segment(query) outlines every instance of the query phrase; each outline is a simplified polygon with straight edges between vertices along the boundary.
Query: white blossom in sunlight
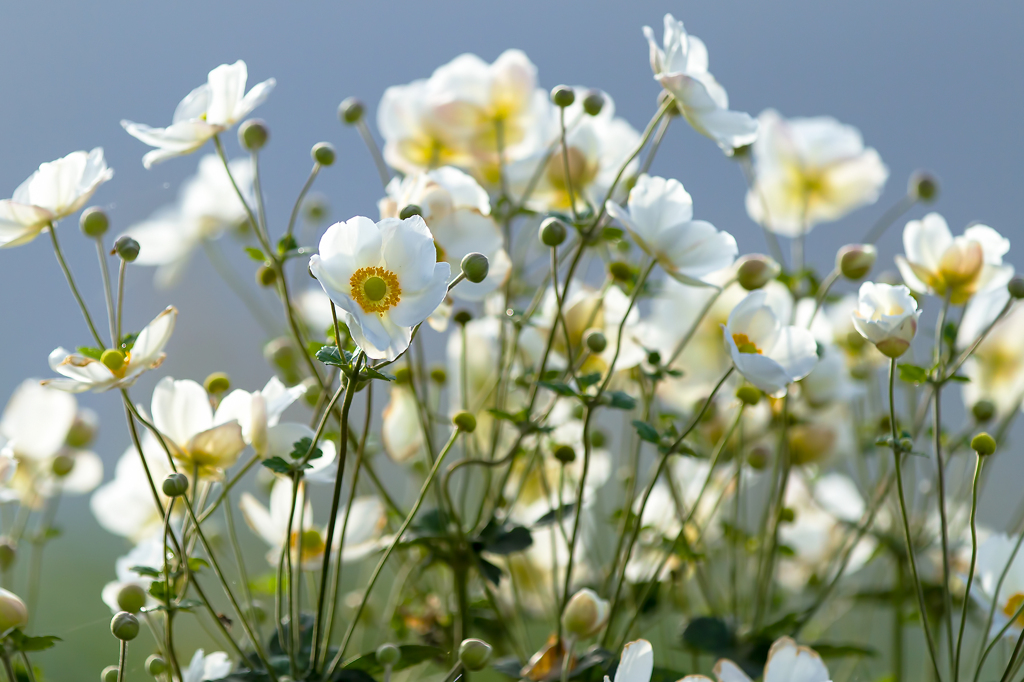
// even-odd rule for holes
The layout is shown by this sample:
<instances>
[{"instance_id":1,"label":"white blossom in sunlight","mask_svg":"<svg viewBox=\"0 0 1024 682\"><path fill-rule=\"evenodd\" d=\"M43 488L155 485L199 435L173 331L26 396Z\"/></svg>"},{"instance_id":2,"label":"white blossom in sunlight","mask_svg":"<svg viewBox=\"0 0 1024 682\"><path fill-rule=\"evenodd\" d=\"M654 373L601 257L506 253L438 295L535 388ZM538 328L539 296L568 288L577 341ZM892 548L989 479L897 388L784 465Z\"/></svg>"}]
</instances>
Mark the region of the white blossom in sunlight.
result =
<instances>
[{"instance_id":1,"label":"white blossom in sunlight","mask_svg":"<svg viewBox=\"0 0 1024 682\"><path fill-rule=\"evenodd\" d=\"M198 649L194 654L187 668L182 671L182 682L204 682L210 680L220 680L230 674L234 667L227 654L219 651L205 656L204 649Z\"/></svg>"},{"instance_id":2,"label":"white blossom in sunlight","mask_svg":"<svg viewBox=\"0 0 1024 682\"><path fill-rule=\"evenodd\" d=\"M673 96L681 113L696 131L715 141L729 155L734 149L753 143L758 134L758 124L748 113L729 110L727 92L708 71L708 51L703 42L695 36L688 35L681 21L677 21L670 13L664 16L664 34L662 46L658 46L653 29L645 26L643 30L649 44L651 66L655 79Z\"/></svg>"},{"instance_id":3,"label":"white blossom in sunlight","mask_svg":"<svg viewBox=\"0 0 1024 682\"><path fill-rule=\"evenodd\" d=\"M156 266L155 283L160 289L172 286L179 281L193 252L208 242L218 239L225 232L236 229L247 221L247 213L233 186L220 158L215 155L205 155L199 162L197 173L183 183L176 203L160 208L149 218L128 228L124 233L137 241L141 247L135 265ZM231 160L229 165L231 174L246 197L251 196L253 179L253 166L248 158Z\"/></svg>"},{"instance_id":4,"label":"white blossom in sunlight","mask_svg":"<svg viewBox=\"0 0 1024 682\"><path fill-rule=\"evenodd\" d=\"M907 287L867 282L859 288L858 307L852 314L853 323L858 332L887 357L896 358L902 355L909 347L916 333L920 312L917 307L917 303Z\"/></svg>"},{"instance_id":5,"label":"white blossom in sunlight","mask_svg":"<svg viewBox=\"0 0 1024 682\"><path fill-rule=\"evenodd\" d=\"M155 149L144 155L143 164L147 168L171 158L191 153L202 147L209 139L231 128L247 116L266 99L277 82L272 78L257 84L246 93L247 67L241 59L233 64L222 64L209 72L207 82L190 92L176 107L170 127L156 128L122 119L121 124L129 134Z\"/></svg>"},{"instance_id":6,"label":"white blossom in sunlight","mask_svg":"<svg viewBox=\"0 0 1024 682\"><path fill-rule=\"evenodd\" d=\"M15 190L11 199L0 200L0 248L16 246L30 242L44 230L84 207L99 186L113 177L113 170L107 167L102 148L98 147L89 152L77 151L57 160L41 164L38 169Z\"/></svg>"},{"instance_id":7,"label":"white blossom in sunlight","mask_svg":"<svg viewBox=\"0 0 1024 682\"><path fill-rule=\"evenodd\" d=\"M888 176L888 170L875 150L864 146L860 131L829 117L783 119L776 111L768 109L759 116L760 130L753 146L754 164L754 179L746 200L747 211L752 219L771 231L790 237L808 233L816 224L838 220L857 208L876 202Z\"/></svg>"},{"instance_id":8,"label":"white blossom in sunlight","mask_svg":"<svg viewBox=\"0 0 1024 682\"><path fill-rule=\"evenodd\" d=\"M115 562L116 579L106 584L101 593L102 600L114 614L125 609L119 604L118 597L123 589L129 586L137 586L146 593L145 606L149 607L156 606L157 602L147 591L155 578L141 574L134 569L139 566L160 572L164 567L164 542L162 532L143 540L124 556L118 558Z\"/></svg>"},{"instance_id":9,"label":"white blossom in sunlight","mask_svg":"<svg viewBox=\"0 0 1024 682\"><path fill-rule=\"evenodd\" d=\"M774 642L769 651L763 674L763 682L831 682L832 678L820 655L808 647L800 646L790 637L782 637ZM715 665L714 672L719 682L752 682L751 678L735 663L728 659L721 659ZM703 676L693 676L699 678Z\"/></svg>"},{"instance_id":10,"label":"white blossom in sunlight","mask_svg":"<svg viewBox=\"0 0 1024 682\"><path fill-rule=\"evenodd\" d=\"M89 391L101 392L115 388L129 388L146 371L157 368L163 363L165 356L163 350L173 331L177 315L177 309L170 305L148 324L137 336L131 348L124 353L124 362L121 367L115 370L102 363L99 358L78 353L71 353L60 347L51 352L48 359L50 368L66 378L44 380L42 384L73 393Z\"/></svg>"},{"instance_id":11,"label":"white blossom in sunlight","mask_svg":"<svg viewBox=\"0 0 1024 682\"><path fill-rule=\"evenodd\" d=\"M392 382L390 389L390 398L382 413L382 439L385 451L392 460L399 463L420 460L426 453L425 438L414 393L408 385Z\"/></svg>"},{"instance_id":12,"label":"white blossom in sunlight","mask_svg":"<svg viewBox=\"0 0 1024 682\"><path fill-rule=\"evenodd\" d=\"M331 225L320 240L319 252L311 257L308 267L336 306L339 317L347 325L355 343L371 358L393 360L409 347L413 328L433 312L445 297L451 272L448 262L438 262L433 237L420 215L403 220L389 218L376 223L364 216Z\"/></svg>"},{"instance_id":13,"label":"white blossom in sunlight","mask_svg":"<svg viewBox=\"0 0 1024 682\"><path fill-rule=\"evenodd\" d=\"M964 363L962 372L970 381L962 385L962 394L965 405L970 408L983 399L989 401L995 406L995 418L1002 418L1013 412L1024 397L1024 328L1024 306L1013 306L978 345ZM957 348L962 352L971 346L990 326L1010 299L1006 288L999 288L976 296L968 303L958 330Z\"/></svg>"},{"instance_id":14,"label":"white blossom in sunlight","mask_svg":"<svg viewBox=\"0 0 1024 682\"><path fill-rule=\"evenodd\" d=\"M1014 266L1002 262L1009 249L1011 242L989 226L977 224L968 227L961 236L953 237L944 218L940 214L932 212L920 219L908 222L903 233L904 255L896 255L896 263L907 286L916 293L947 297L953 305L961 305L968 301L974 294L1005 286L1014 274Z\"/></svg>"},{"instance_id":15,"label":"white blossom in sunlight","mask_svg":"<svg viewBox=\"0 0 1024 682\"><path fill-rule=\"evenodd\" d=\"M731 266L738 252L736 242L730 233L718 230L707 221L693 220L693 204L690 196L679 181L645 175L639 177L628 198L628 212L609 200L607 207L608 214L623 224L643 251L655 259L670 276L681 281L698 285L708 285L704 279L707 275Z\"/></svg>"},{"instance_id":16,"label":"white blossom in sunlight","mask_svg":"<svg viewBox=\"0 0 1024 682\"><path fill-rule=\"evenodd\" d=\"M234 389L223 398L218 405L213 417L213 424L220 425L236 421L241 428L242 436L245 443L253 446L260 455L266 457L268 435L278 426L283 412L297 400L305 394L307 388L303 383L287 388L276 376L271 378L261 391L250 392L240 389Z\"/></svg>"},{"instance_id":17,"label":"white blossom in sunlight","mask_svg":"<svg viewBox=\"0 0 1024 682\"><path fill-rule=\"evenodd\" d=\"M650 682L654 668L654 657L652 645L646 640L640 639L627 643L624 647L614 675L614 682ZM606 675L605 682L610 682Z\"/></svg>"},{"instance_id":18,"label":"white blossom in sunlight","mask_svg":"<svg viewBox=\"0 0 1024 682\"><path fill-rule=\"evenodd\" d=\"M1000 533L991 536L981 543L978 549L977 562L975 574L976 580L973 584L971 596L978 601L986 612L991 606L994 598L996 607L991 630L987 635L993 637L1013 619L1012 623L1003 637L1016 638L1024 627L1024 617L1015 615L1024 604L1024 552L1018 552L1009 563L1019 538ZM996 595L996 586L1005 568L1008 570Z\"/></svg>"},{"instance_id":19,"label":"white blossom in sunlight","mask_svg":"<svg viewBox=\"0 0 1024 682\"><path fill-rule=\"evenodd\" d=\"M767 301L767 294L762 289L751 293L733 309L725 326L725 340L735 367L746 379L769 395L776 396L784 395L788 384L803 378L813 369L818 360L816 343L812 334L806 329L783 324Z\"/></svg>"},{"instance_id":20,"label":"white blossom in sunlight","mask_svg":"<svg viewBox=\"0 0 1024 682\"><path fill-rule=\"evenodd\" d=\"M479 300L505 283L511 268L511 261L504 247L504 238L500 227L491 215L490 201L486 192L473 177L454 167L447 166L419 174L392 179L387 188L387 196L379 202L381 218L397 218L404 207L411 205L419 206L423 218L435 241L438 259L446 261L454 272L458 272L463 257L472 252L482 253L488 260L488 275L481 283L462 281L450 293L455 298L473 301Z\"/></svg>"},{"instance_id":21,"label":"white blossom in sunlight","mask_svg":"<svg viewBox=\"0 0 1024 682\"><path fill-rule=\"evenodd\" d=\"M333 336L334 320L331 310L331 300L321 287L306 289L294 297L294 304L303 321L315 336L330 330L328 337Z\"/></svg>"},{"instance_id":22,"label":"white blossom in sunlight","mask_svg":"<svg viewBox=\"0 0 1024 682\"><path fill-rule=\"evenodd\" d=\"M91 496L90 507L100 526L112 533L139 542L148 537L163 531L164 518L154 500L152 491L140 455L134 446L129 446L115 465L114 478L101 486ZM166 508L170 500L162 491L160 484L172 471L167 455L155 437L147 431L142 438L142 451L162 505Z\"/></svg>"}]
</instances>

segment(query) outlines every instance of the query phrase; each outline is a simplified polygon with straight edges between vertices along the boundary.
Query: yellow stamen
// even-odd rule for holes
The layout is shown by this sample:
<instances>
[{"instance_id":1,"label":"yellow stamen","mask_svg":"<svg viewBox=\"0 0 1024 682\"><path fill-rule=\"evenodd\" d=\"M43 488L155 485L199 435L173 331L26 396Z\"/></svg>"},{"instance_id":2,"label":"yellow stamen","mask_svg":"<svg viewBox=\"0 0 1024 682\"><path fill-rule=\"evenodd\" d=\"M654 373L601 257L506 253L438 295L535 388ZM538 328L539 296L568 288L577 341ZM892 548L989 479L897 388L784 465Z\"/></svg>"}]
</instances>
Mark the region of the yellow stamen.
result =
<instances>
[{"instance_id":1,"label":"yellow stamen","mask_svg":"<svg viewBox=\"0 0 1024 682\"><path fill-rule=\"evenodd\" d=\"M751 341L746 334L740 333L732 334L732 337L740 353L753 354L761 354L764 352L756 346L756 344Z\"/></svg>"},{"instance_id":2,"label":"yellow stamen","mask_svg":"<svg viewBox=\"0 0 1024 682\"><path fill-rule=\"evenodd\" d=\"M366 313L383 313L396 305L400 302L401 290L397 277L392 271L379 267L371 266L358 269L350 278L351 296L361 307Z\"/></svg>"},{"instance_id":3,"label":"yellow stamen","mask_svg":"<svg viewBox=\"0 0 1024 682\"><path fill-rule=\"evenodd\" d=\"M1024 593L1020 593L1018 592L1009 597L1002 610L1004 614L1007 618L1013 618L1013 617L1024 602ZM1015 622L1018 627L1024 627L1024 614L1017 617Z\"/></svg>"}]
</instances>

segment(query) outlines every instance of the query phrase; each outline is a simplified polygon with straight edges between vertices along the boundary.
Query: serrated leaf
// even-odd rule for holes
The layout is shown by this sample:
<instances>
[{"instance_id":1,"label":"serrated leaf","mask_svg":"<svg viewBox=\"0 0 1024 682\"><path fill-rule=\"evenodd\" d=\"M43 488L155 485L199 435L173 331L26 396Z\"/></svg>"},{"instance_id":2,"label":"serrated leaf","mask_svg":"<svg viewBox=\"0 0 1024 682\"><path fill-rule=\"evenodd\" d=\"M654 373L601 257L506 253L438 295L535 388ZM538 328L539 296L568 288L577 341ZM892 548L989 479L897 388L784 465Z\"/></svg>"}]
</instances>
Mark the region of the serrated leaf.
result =
<instances>
[{"instance_id":1,"label":"serrated leaf","mask_svg":"<svg viewBox=\"0 0 1024 682\"><path fill-rule=\"evenodd\" d=\"M339 367L347 366L348 362L344 359L336 346L330 345L325 345L315 352L315 358L324 364Z\"/></svg>"},{"instance_id":2,"label":"serrated leaf","mask_svg":"<svg viewBox=\"0 0 1024 682\"><path fill-rule=\"evenodd\" d=\"M928 371L921 367L910 364L899 364L899 377L902 381L915 384L920 384L926 382L928 378Z\"/></svg>"},{"instance_id":3,"label":"serrated leaf","mask_svg":"<svg viewBox=\"0 0 1024 682\"><path fill-rule=\"evenodd\" d=\"M539 385L559 395L569 397L573 397L577 395L575 391L569 385L562 382L552 381L538 381Z\"/></svg>"},{"instance_id":4,"label":"serrated leaf","mask_svg":"<svg viewBox=\"0 0 1024 682\"><path fill-rule=\"evenodd\" d=\"M96 360L100 360L103 350L94 347L80 346L75 349L78 353L88 358Z\"/></svg>"},{"instance_id":5,"label":"serrated leaf","mask_svg":"<svg viewBox=\"0 0 1024 682\"><path fill-rule=\"evenodd\" d=\"M141 576L157 578L162 576L162 573L158 570L151 567L138 565L139 566L132 566L130 570Z\"/></svg>"},{"instance_id":6,"label":"serrated leaf","mask_svg":"<svg viewBox=\"0 0 1024 682\"><path fill-rule=\"evenodd\" d=\"M244 251L251 259L257 262L264 263L267 259L265 254L258 248L249 246L251 247L245 247Z\"/></svg>"},{"instance_id":7,"label":"serrated leaf","mask_svg":"<svg viewBox=\"0 0 1024 682\"><path fill-rule=\"evenodd\" d=\"M625 392L621 391L613 391L608 394L610 401L609 406L616 409L632 410L636 405L636 400Z\"/></svg>"},{"instance_id":8,"label":"serrated leaf","mask_svg":"<svg viewBox=\"0 0 1024 682\"><path fill-rule=\"evenodd\" d=\"M292 472L292 465L279 456L276 456L260 462L263 466L277 473L284 474L288 474Z\"/></svg>"},{"instance_id":9,"label":"serrated leaf","mask_svg":"<svg viewBox=\"0 0 1024 682\"><path fill-rule=\"evenodd\" d=\"M649 424L640 420L633 420L632 424L636 429L639 436L642 440L656 444L660 443L660 436L657 430Z\"/></svg>"},{"instance_id":10,"label":"serrated leaf","mask_svg":"<svg viewBox=\"0 0 1024 682\"><path fill-rule=\"evenodd\" d=\"M54 636L27 636L19 629L15 629L7 636L15 649L27 653L46 650L53 647L58 642L63 641L60 637Z\"/></svg>"},{"instance_id":11,"label":"serrated leaf","mask_svg":"<svg viewBox=\"0 0 1024 682\"><path fill-rule=\"evenodd\" d=\"M293 443L293 448L290 454L292 458L297 460L306 456L310 451L312 444L312 439L308 437L304 437ZM323 451L319 448L315 448L309 456L309 460L317 459L323 456Z\"/></svg>"}]
</instances>

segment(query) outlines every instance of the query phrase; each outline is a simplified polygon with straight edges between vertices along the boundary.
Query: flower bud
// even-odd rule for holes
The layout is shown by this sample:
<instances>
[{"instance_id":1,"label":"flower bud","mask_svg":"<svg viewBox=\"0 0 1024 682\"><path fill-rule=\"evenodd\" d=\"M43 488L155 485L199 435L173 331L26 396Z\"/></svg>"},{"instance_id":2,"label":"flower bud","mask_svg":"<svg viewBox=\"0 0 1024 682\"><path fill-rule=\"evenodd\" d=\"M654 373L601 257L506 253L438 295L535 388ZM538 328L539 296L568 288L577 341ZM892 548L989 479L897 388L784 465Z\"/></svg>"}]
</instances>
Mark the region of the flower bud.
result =
<instances>
[{"instance_id":1,"label":"flower bud","mask_svg":"<svg viewBox=\"0 0 1024 682\"><path fill-rule=\"evenodd\" d=\"M119 674L119 668L115 665L105 667L101 672L101 682L118 682Z\"/></svg>"},{"instance_id":2,"label":"flower bud","mask_svg":"<svg viewBox=\"0 0 1024 682\"><path fill-rule=\"evenodd\" d=\"M399 213L399 217L401 220L405 220L413 216L422 216L422 210L420 206L415 204L409 204L402 208Z\"/></svg>"},{"instance_id":3,"label":"flower bud","mask_svg":"<svg viewBox=\"0 0 1024 682\"><path fill-rule=\"evenodd\" d=\"M916 333L920 312L917 308L917 304L907 287L866 282L859 287L858 306L851 316L855 328L860 334L873 343L880 352L890 358L898 358L908 349Z\"/></svg>"},{"instance_id":4,"label":"flower bud","mask_svg":"<svg viewBox=\"0 0 1024 682\"><path fill-rule=\"evenodd\" d=\"M53 458L51 465L51 471L57 478L62 478L71 473L75 465L75 457L62 453Z\"/></svg>"},{"instance_id":5,"label":"flower bud","mask_svg":"<svg viewBox=\"0 0 1024 682\"><path fill-rule=\"evenodd\" d=\"M472 315L469 311L465 310L458 310L453 316L453 320L457 325L463 326L469 323L472 319Z\"/></svg>"},{"instance_id":6,"label":"flower bud","mask_svg":"<svg viewBox=\"0 0 1024 682\"><path fill-rule=\"evenodd\" d=\"M472 671L478 671L484 669L490 659L493 650L491 645L480 639L466 639L460 644L459 651L459 660L466 669Z\"/></svg>"},{"instance_id":7,"label":"flower bud","mask_svg":"<svg viewBox=\"0 0 1024 682\"><path fill-rule=\"evenodd\" d=\"M593 353L598 354L602 353L607 348L607 339L604 333L600 329L592 328L585 332L584 337L584 342L589 350Z\"/></svg>"},{"instance_id":8,"label":"flower bud","mask_svg":"<svg viewBox=\"0 0 1024 682\"><path fill-rule=\"evenodd\" d=\"M992 419L996 413L996 406L992 401L983 399L975 403L971 409L973 416L978 423L985 423Z\"/></svg>"},{"instance_id":9,"label":"flower bud","mask_svg":"<svg viewBox=\"0 0 1024 682\"><path fill-rule=\"evenodd\" d=\"M395 384L400 385L409 384L411 379L411 372L409 368L405 366L401 366L394 370Z\"/></svg>"},{"instance_id":10,"label":"flower bud","mask_svg":"<svg viewBox=\"0 0 1024 682\"><path fill-rule=\"evenodd\" d=\"M239 126L238 133L239 144L248 151L253 152L257 151L263 148L269 139L269 129L265 122L259 119L248 119Z\"/></svg>"},{"instance_id":11,"label":"flower bud","mask_svg":"<svg viewBox=\"0 0 1024 682\"><path fill-rule=\"evenodd\" d=\"M1013 277L1007 285L1007 289L1010 295L1015 299L1020 299L1024 298L1024 278L1020 277Z\"/></svg>"},{"instance_id":12,"label":"flower bud","mask_svg":"<svg viewBox=\"0 0 1024 682\"><path fill-rule=\"evenodd\" d=\"M146 592L140 585L133 583L128 583L123 586L118 593L116 600L119 608L128 613L139 613L146 604Z\"/></svg>"},{"instance_id":13,"label":"flower bud","mask_svg":"<svg viewBox=\"0 0 1024 682\"><path fill-rule=\"evenodd\" d=\"M332 165L336 158L336 153L334 148L329 142L320 142L313 146L311 153L311 157L316 163L326 167Z\"/></svg>"},{"instance_id":14,"label":"flower bud","mask_svg":"<svg viewBox=\"0 0 1024 682\"><path fill-rule=\"evenodd\" d=\"M836 441L837 435L834 429L827 425L821 424L800 424L789 428L789 446L791 459L794 464L801 465L819 462L832 451Z\"/></svg>"},{"instance_id":15,"label":"flower bud","mask_svg":"<svg viewBox=\"0 0 1024 682\"><path fill-rule=\"evenodd\" d=\"M595 428L590 434L590 442L593 447L598 448L602 448L607 442L607 436L604 431Z\"/></svg>"},{"instance_id":16,"label":"flower bud","mask_svg":"<svg viewBox=\"0 0 1024 682\"><path fill-rule=\"evenodd\" d=\"M443 366L437 365L430 369L430 376L431 380L440 385L444 385L447 380L447 371Z\"/></svg>"},{"instance_id":17,"label":"flower bud","mask_svg":"<svg viewBox=\"0 0 1024 682\"><path fill-rule=\"evenodd\" d=\"M604 94L596 90L591 90L585 97L583 101L583 108L586 114L593 116L597 116L602 110L605 103Z\"/></svg>"},{"instance_id":18,"label":"flower bud","mask_svg":"<svg viewBox=\"0 0 1024 682\"><path fill-rule=\"evenodd\" d=\"M131 262L135 261L139 254L140 250L140 246L138 242L127 235L123 235L116 240L114 246L114 250L121 259L127 262Z\"/></svg>"},{"instance_id":19,"label":"flower bud","mask_svg":"<svg viewBox=\"0 0 1024 682\"><path fill-rule=\"evenodd\" d=\"M107 215L104 210L98 207L91 207L83 211L80 217L80 228L85 235L90 237L97 238L105 234L109 226L109 220Z\"/></svg>"},{"instance_id":20,"label":"flower bud","mask_svg":"<svg viewBox=\"0 0 1024 682\"><path fill-rule=\"evenodd\" d=\"M566 85L557 85L551 91L550 96L552 103L563 109L573 104L575 100L575 94L572 88Z\"/></svg>"},{"instance_id":21,"label":"flower bud","mask_svg":"<svg viewBox=\"0 0 1024 682\"><path fill-rule=\"evenodd\" d=\"M478 252L474 252L466 255L461 262L461 268L467 280L473 283L481 283L487 276L489 268L489 263L486 256Z\"/></svg>"},{"instance_id":22,"label":"flower bud","mask_svg":"<svg viewBox=\"0 0 1024 682\"><path fill-rule=\"evenodd\" d=\"M860 280L869 273L877 258L877 250L875 246L870 244L853 244L842 247L838 252L836 259L836 266L847 279L855 281Z\"/></svg>"},{"instance_id":23,"label":"flower bud","mask_svg":"<svg viewBox=\"0 0 1024 682\"><path fill-rule=\"evenodd\" d=\"M460 411L452 419L454 425L461 431L467 433L472 433L476 427L476 419L474 415L467 411Z\"/></svg>"},{"instance_id":24,"label":"flower bud","mask_svg":"<svg viewBox=\"0 0 1024 682\"><path fill-rule=\"evenodd\" d=\"M919 170L911 174L908 184L908 194L917 200L927 203L933 202L937 197L939 190L938 181L934 176L926 171Z\"/></svg>"},{"instance_id":25,"label":"flower bud","mask_svg":"<svg viewBox=\"0 0 1024 682\"><path fill-rule=\"evenodd\" d=\"M188 491L189 483L187 477L181 473L172 473L165 478L161 486L164 493L170 497L176 497L184 495Z\"/></svg>"},{"instance_id":26,"label":"flower bud","mask_svg":"<svg viewBox=\"0 0 1024 682\"><path fill-rule=\"evenodd\" d=\"M0 588L0 634L5 634L15 628L22 627L28 623L28 610L24 602L15 594L5 589Z\"/></svg>"},{"instance_id":27,"label":"flower bud","mask_svg":"<svg viewBox=\"0 0 1024 682\"><path fill-rule=\"evenodd\" d=\"M985 432L981 432L974 436L971 441L971 448L980 456L985 456L992 455L996 450L997 445L995 440L992 436Z\"/></svg>"},{"instance_id":28,"label":"flower bud","mask_svg":"<svg viewBox=\"0 0 1024 682\"><path fill-rule=\"evenodd\" d=\"M122 611L114 615L111 621L110 628L113 635L117 638L123 641L129 641L134 639L139 633L139 622L135 616L125 611Z\"/></svg>"},{"instance_id":29,"label":"flower bud","mask_svg":"<svg viewBox=\"0 0 1024 682\"><path fill-rule=\"evenodd\" d=\"M346 124L353 125L359 122L362 118L364 114L364 105L358 98L350 97L342 101L338 109L338 114L341 121Z\"/></svg>"},{"instance_id":30,"label":"flower bud","mask_svg":"<svg viewBox=\"0 0 1024 682\"><path fill-rule=\"evenodd\" d=\"M125 365L125 356L120 350L114 349L105 349L101 355L100 360L101 363L113 372L120 370Z\"/></svg>"},{"instance_id":31,"label":"flower bud","mask_svg":"<svg viewBox=\"0 0 1024 682\"><path fill-rule=\"evenodd\" d=\"M387 667L393 666L398 663L401 657L401 651L397 645L390 643L383 643L376 650L375 655L377 662L381 665Z\"/></svg>"},{"instance_id":32,"label":"flower bud","mask_svg":"<svg viewBox=\"0 0 1024 682\"><path fill-rule=\"evenodd\" d=\"M277 279L277 271L272 267L265 264L259 267L256 272L256 280L259 285L265 287L273 286Z\"/></svg>"},{"instance_id":33,"label":"flower bud","mask_svg":"<svg viewBox=\"0 0 1024 682\"><path fill-rule=\"evenodd\" d=\"M575 450L571 446L562 444L558 446L554 451L553 456L564 465L572 463L576 458Z\"/></svg>"},{"instance_id":34,"label":"flower bud","mask_svg":"<svg viewBox=\"0 0 1024 682\"><path fill-rule=\"evenodd\" d=\"M790 507L783 507L779 513L779 518L780 522L791 523L795 521L796 517L796 513L794 509Z\"/></svg>"},{"instance_id":35,"label":"flower bud","mask_svg":"<svg viewBox=\"0 0 1024 682\"><path fill-rule=\"evenodd\" d=\"M0 540L0 571L5 571L13 565L17 557L16 544L9 538L5 537Z\"/></svg>"},{"instance_id":36,"label":"flower bud","mask_svg":"<svg viewBox=\"0 0 1024 682\"><path fill-rule=\"evenodd\" d=\"M204 381L204 387L208 393L216 395L227 392L231 387L229 375L223 372L215 372L208 375Z\"/></svg>"},{"instance_id":37,"label":"flower bud","mask_svg":"<svg viewBox=\"0 0 1024 682\"><path fill-rule=\"evenodd\" d=\"M165 660L157 654L152 654L145 660L145 669L152 677L157 677L165 673L168 669Z\"/></svg>"},{"instance_id":38,"label":"flower bud","mask_svg":"<svg viewBox=\"0 0 1024 682\"><path fill-rule=\"evenodd\" d=\"M737 398L745 405L750 406L757 405L763 395L762 391L753 385L745 384L738 389L736 393Z\"/></svg>"},{"instance_id":39,"label":"flower bud","mask_svg":"<svg viewBox=\"0 0 1024 682\"><path fill-rule=\"evenodd\" d=\"M555 217L547 217L541 224L539 230L539 239L545 246L552 247L556 247L560 245L565 241L567 234L567 230L565 224L559 219Z\"/></svg>"},{"instance_id":40,"label":"flower bud","mask_svg":"<svg viewBox=\"0 0 1024 682\"><path fill-rule=\"evenodd\" d=\"M898 444L899 449L904 452L912 452L914 444L914 440L908 437L904 437L899 439Z\"/></svg>"},{"instance_id":41,"label":"flower bud","mask_svg":"<svg viewBox=\"0 0 1024 682\"><path fill-rule=\"evenodd\" d=\"M98 415L93 411L86 408L79 408L74 421L66 437L65 442L69 447L76 448L83 448L88 446L95 438L98 428Z\"/></svg>"},{"instance_id":42,"label":"flower bud","mask_svg":"<svg viewBox=\"0 0 1024 682\"><path fill-rule=\"evenodd\" d=\"M621 261L614 261L608 265L609 274L616 280L624 282L630 280L633 276L633 268L628 263Z\"/></svg>"},{"instance_id":43,"label":"flower bud","mask_svg":"<svg viewBox=\"0 0 1024 682\"><path fill-rule=\"evenodd\" d=\"M577 639L585 639L595 634L604 626L609 614L609 603L601 598L590 589L584 588L575 593L566 605L562 618L563 627L567 633Z\"/></svg>"},{"instance_id":44,"label":"flower bud","mask_svg":"<svg viewBox=\"0 0 1024 682\"><path fill-rule=\"evenodd\" d=\"M755 470L764 470L770 460L770 454L767 448L761 446L752 448L747 457L747 463Z\"/></svg>"},{"instance_id":45,"label":"flower bud","mask_svg":"<svg viewBox=\"0 0 1024 682\"><path fill-rule=\"evenodd\" d=\"M739 259L737 270L737 281L746 291L753 291L761 288L781 273L781 267L774 259L762 254L751 254Z\"/></svg>"}]
</instances>

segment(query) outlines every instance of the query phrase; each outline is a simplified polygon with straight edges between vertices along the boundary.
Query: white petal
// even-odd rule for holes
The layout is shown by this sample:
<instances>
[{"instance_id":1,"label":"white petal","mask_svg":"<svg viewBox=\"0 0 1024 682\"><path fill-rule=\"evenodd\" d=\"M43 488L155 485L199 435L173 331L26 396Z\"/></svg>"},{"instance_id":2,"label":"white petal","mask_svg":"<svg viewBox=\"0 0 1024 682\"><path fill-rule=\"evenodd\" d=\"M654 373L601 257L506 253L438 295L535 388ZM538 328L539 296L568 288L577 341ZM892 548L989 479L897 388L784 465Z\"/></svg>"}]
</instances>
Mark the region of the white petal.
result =
<instances>
[{"instance_id":1,"label":"white petal","mask_svg":"<svg viewBox=\"0 0 1024 682\"><path fill-rule=\"evenodd\" d=\"M206 119L209 123L227 127L236 122L235 113L236 108L244 96L247 77L247 68L244 61L239 60L232 64L222 64L208 73L208 83L210 91L210 99Z\"/></svg>"},{"instance_id":2,"label":"white petal","mask_svg":"<svg viewBox=\"0 0 1024 682\"><path fill-rule=\"evenodd\" d=\"M166 376L154 388L151 410L153 421L158 430L179 446L183 447L196 435L213 427L213 415L208 395L203 387L193 380L176 380Z\"/></svg>"},{"instance_id":3,"label":"white petal","mask_svg":"<svg viewBox=\"0 0 1024 682\"><path fill-rule=\"evenodd\" d=\"M903 233L903 241L906 258L912 263L922 266L930 271L937 271L943 253L953 244L953 239L945 220L940 214L932 212L928 214L921 220L908 221Z\"/></svg>"},{"instance_id":4,"label":"white petal","mask_svg":"<svg viewBox=\"0 0 1024 682\"><path fill-rule=\"evenodd\" d=\"M649 682L653 671L654 656L651 644L647 641L642 639L625 644L615 676L615 682Z\"/></svg>"},{"instance_id":5,"label":"white petal","mask_svg":"<svg viewBox=\"0 0 1024 682\"><path fill-rule=\"evenodd\" d=\"M818 654L805 647L798 647L792 639L786 638L781 638L772 645L765 668L764 682L829 682L830 678L829 672Z\"/></svg>"}]
</instances>

